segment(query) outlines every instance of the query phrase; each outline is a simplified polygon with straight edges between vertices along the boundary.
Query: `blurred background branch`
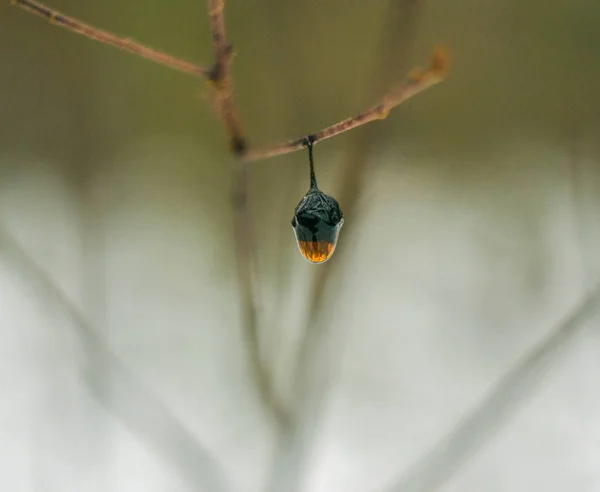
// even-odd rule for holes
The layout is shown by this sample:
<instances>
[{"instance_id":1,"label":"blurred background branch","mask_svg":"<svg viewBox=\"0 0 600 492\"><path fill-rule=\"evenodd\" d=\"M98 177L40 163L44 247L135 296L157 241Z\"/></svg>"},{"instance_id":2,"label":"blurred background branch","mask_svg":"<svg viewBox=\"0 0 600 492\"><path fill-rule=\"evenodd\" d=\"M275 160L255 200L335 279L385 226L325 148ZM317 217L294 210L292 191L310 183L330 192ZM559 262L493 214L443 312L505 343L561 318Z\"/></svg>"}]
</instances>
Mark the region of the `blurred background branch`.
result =
<instances>
[{"instance_id":1,"label":"blurred background branch","mask_svg":"<svg viewBox=\"0 0 600 492\"><path fill-rule=\"evenodd\" d=\"M600 286L597 286L551 333L511 368L491 390L472 412L460 419L456 427L421 458L395 483L384 489L387 492L433 492L439 490L485 446L496 436L500 429L514 417L518 409L534 396L536 391L554 367L566 357L581 333L587 328L592 328L590 322L596 318L600 309Z\"/></svg>"},{"instance_id":2,"label":"blurred background branch","mask_svg":"<svg viewBox=\"0 0 600 492\"><path fill-rule=\"evenodd\" d=\"M253 224L250 206L250 171L243 160L247 145L234 101L233 84L231 74L231 62L234 54L232 45L227 41L224 14L225 0L208 0L208 7L215 63L211 71L210 80L213 84L215 102L218 115L222 120L229 136L230 148L235 160L233 168L233 189L234 235L238 274L242 303L243 329L249 352L252 372L261 398L267 410L274 418L274 422L279 426L287 426L287 414L273 387L272 377L269 373L261 352L261 344L258 314L258 297L255 285L256 267L256 260Z\"/></svg>"},{"instance_id":3,"label":"blurred background branch","mask_svg":"<svg viewBox=\"0 0 600 492\"><path fill-rule=\"evenodd\" d=\"M209 450L195 440L191 431L185 428L163 403L144 387L106 343L98 328L89 323L79 309L42 269L33 261L4 225L0 223L0 250L20 276L28 281L41 302L57 307L63 310L79 341L85 348L86 356L91 358L82 379L86 382L89 391L103 407L120 419L149 446L152 451L170 463L194 489L200 491L209 490L219 492L228 492L230 487L219 463ZM98 376L111 382L110 398L106 399L106 392L96 384L89 384ZM102 374L90 374L90 371L108 371ZM100 367L95 362L99 360L105 361Z\"/></svg>"}]
</instances>

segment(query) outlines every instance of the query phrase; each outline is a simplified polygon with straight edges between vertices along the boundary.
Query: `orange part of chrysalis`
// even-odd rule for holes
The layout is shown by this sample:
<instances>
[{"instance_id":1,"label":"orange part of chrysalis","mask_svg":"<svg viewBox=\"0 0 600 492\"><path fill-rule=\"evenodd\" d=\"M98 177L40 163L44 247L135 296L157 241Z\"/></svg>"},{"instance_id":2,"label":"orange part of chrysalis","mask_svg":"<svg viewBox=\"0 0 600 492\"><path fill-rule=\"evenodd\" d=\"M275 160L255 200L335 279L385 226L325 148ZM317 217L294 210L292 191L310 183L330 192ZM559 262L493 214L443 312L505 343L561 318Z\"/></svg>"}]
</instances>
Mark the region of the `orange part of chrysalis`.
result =
<instances>
[{"instance_id":1,"label":"orange part of chrysalis","mask_svg":"<svg viewBox=\"0 0 600 492\"><path fill-rule=\"evenodd\" d=\"M334 251L336 244L325 241L297 241L298 246L303 256L308 260L314 263L321 263L330 258Z\"/></svg>"}]
</instances>

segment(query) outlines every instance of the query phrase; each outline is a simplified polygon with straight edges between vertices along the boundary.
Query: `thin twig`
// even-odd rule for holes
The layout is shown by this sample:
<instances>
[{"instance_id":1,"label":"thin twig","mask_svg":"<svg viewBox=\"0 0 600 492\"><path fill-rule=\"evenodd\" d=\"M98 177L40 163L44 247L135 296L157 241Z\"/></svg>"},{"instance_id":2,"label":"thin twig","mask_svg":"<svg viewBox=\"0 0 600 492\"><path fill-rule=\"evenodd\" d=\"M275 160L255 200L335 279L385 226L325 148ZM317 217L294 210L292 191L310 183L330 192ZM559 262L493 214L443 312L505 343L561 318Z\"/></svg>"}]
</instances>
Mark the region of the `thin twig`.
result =
<instances>
[{"instance_id":1,"label":"thin twig","mask_svg":"<svg viewBox=\"0 0 600 492\"><path fill-rule=\"evenodd\" d=\"M250 150L244 154L244 160L248 162L264 159L297 151L304 148L304 141L310 137L314 143L330 138L368 123L386 118L392 109L430 87L444 80L449 66L449 56L443 49L436 49L432 55L430 65L426 70L413 69L404 83L384 96L380 103L358 115L346 119L321 130L286 143L263 149Z\"/></svg>"},{"instance_id":2,"label":"thin twig","mask_svg":"<svg viewBox=\"0 0 600 492\"><path fill-rule=\"evenodd\" d=\"M231 63L234 54L232 45L227 42L224 19L224 0L208 0L209 16L215 62L209 76L215 90L215 99L218 113L223 120L230 137L231 151L238 157L245 153L247 146L234 102L233 87L230 71Z\"/></svg>"},{"instance_id":3,"label":"thin twig","mask_svg":"<svg viewBox=\"0 0 600 492\"><path fill-rule=\"evenodd\" d=\"M165 53L158 51L126 38L121 38L103 30L97 28L71 17L51 9L40 3L32 0L10 0L12 4L17 6L29 12L45 18L51 23L86 37L128 52L178 71L199 77L207 78L211 74L207 68L173 57Z\"/></svg>"},{"instance_id":4,"label":"thin twig","mask_svg":"<svg viewBox=\"0 0 600 492\"><path fill-rule=\"evenodd\" d=\"M257 306L257 291L254 285L253 278L256 270L253 228L249 202L249 166L241 159L248 148L234 102L233 86L230 71L234 48L227 41L224 18L224 0L208 0L209 18L215 62L209 76L214 92L214 99L218 115L221 117L229 136L231 150L236 160L233 171L233 188L234 234L237 268L242 301L243 329L250 355L253 374L261 399L272 413L278 426L285 426L288 420L286 412L275 394L272 378L269 374L261 353Z\"/></svg>"}]
</instances>

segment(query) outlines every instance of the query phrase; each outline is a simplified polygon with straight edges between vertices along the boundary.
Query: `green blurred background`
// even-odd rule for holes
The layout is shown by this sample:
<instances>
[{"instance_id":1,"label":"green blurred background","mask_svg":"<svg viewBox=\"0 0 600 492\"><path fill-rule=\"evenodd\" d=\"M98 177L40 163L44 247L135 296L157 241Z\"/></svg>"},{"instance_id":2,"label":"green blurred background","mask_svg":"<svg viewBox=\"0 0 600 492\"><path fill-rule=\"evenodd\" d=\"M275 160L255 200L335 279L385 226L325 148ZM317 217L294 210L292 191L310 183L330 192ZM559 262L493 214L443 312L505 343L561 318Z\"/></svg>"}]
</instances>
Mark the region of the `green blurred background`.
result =
<instances>
[{"instance_id":1,"label":"green blurred background","mask_svg":"<svg viewBox=\"0 0 600 492\"><path fill-rule=\"evenodd\" d=\"M279 399L304 422L282 438L256 394L244 335L233 242L233 213L230 201L232 165L223 129L207 101L205 83L77 36L2 2L0 8L0 211L4 238L0 306L4 369L2 452L11 457L0 468L12 490L206 490L196 439L217 457L231 490L378 490L595 491L600 487L598 334L591 329L555 379L520 413L502 439L452 482L445 482L462 466L457 449L443 451L439 462L387 488L440 441L521 358L528 359L556 323L596 285L600 270L600 4L592 0L567 1L271 0L230 0L226 7L227 33L237 52L233 66L236 100L251 147L265 146L305 135L365 109L402 80L412 66L425 64L434 45L448 47L453 63L447 80L393 110L387 119L325 141L314 149L320 188L338 198L346 217L336 254L323 266L310 265L298 255L290 222L294 208L308 188L307 156L301 152L252 163L250 188L257 253L258 322L261 353ZM53 1L49 6L114 33L208 67L212 57L205 1ZM15 271L19 249L41 266L96 331L91 341L66 328L75 318L30 270ZM466 431L482 444L491 437L491 424ZM142 386L156 399L145 402Z\"/></svg>"}]
</instances>

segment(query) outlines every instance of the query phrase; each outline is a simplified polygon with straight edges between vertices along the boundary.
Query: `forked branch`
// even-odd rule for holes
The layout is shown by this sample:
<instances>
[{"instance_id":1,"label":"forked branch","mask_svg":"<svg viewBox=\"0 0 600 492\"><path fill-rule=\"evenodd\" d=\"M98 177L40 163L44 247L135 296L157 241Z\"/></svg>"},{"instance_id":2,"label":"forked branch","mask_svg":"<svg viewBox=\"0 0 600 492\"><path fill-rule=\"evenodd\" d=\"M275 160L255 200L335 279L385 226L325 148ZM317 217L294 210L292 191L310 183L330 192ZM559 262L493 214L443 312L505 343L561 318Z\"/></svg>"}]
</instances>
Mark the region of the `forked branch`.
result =
<instances>
[{"instance_id":1,"label":"forked branch","mask_svg":"<svg viewBox=\"0 0 600 492\"><path fill-rule=\"evenodd\" d=\"M207 78L215 90L215 101L217 112L222 119L228 131L232 151L246 163L289 153L303 149L306 138L310 137L313 142L317 143L370 122L386 118L390 110L423 91L444 80L449 64L449 57L443 50L435 50L429 68L425 70L413 70L405 82L399 87L387 94L380 103L358 115L346 119L321 130L281 144L261 149L249 150L241 126L233 100L233 91L230 70L233 50L226 38L223 12L224 8L224 0L208 0L209 13L215 62L211 69L176 58L128 39L119 37L51 9L33 0L10 0L12 4L20 7L27 11L45 18L52 23L84 36L112 46L181 72L200 77Z\"/></svg>"},{"instance_id":2,"label":"forked branch","mask_svg":"<svg viewBox=\"0 0 600 492\"><path fill-rule=\"evenodd\" d=\"M257 316L256 290L253 285L253 254L254 244L248 200L249 190L248 163L254 161L301 150L307 140L316 143L376 120L384 119L392 109L408 99L443 80L449 65L448 57L441 49L434 52L430 65L426 70L413 70L406 81L400 86L383 97L380 103L358 115L346 119L319 131L285 143L262 149L249 150L235 106L232 80L230 70L233 53L232 46L227 42L224 18L224 0L207 0L215 62L211 69L176 58L128 39L119 37L51 9L33 0L9 0L12 4L66 29L102 43L107 44L178 71L207 79L214 90L214 100L217 111L225 126L229 136L231 150L235 157L234 182L235 241L244 315L245 332L250 346L253 367L261 395L282 423L287 420L286 412L278 402L270 378L260 355Z\"/></svg>"},{"instance_id":3,"label":"forked branch","mask_svg":"<svg viewBox=\"0 0 600 492\"><path fill-rule=\"evenodd\" d=\"M117 48L181 72L199 77L208 77L210 72L207 68L176 58L133 41L127 38L122 38L61 13L51 9L40 3L32 0L10 0L12 4L46 19L51 23L86 37Z\"/></svg>"},{"instance_id":4,"label":"forked branch","mask_svg":"<svg viewBox=\"0 0 600 492\"><path fill-rule=\"evenodd\" d=\"M260 356L255 293L252 282L252 256L253 243L248 201L248 170L240 158L247 148L233 99L233 92L230 69L233 52L226 39L224 17L224 0L208 0L208 4L215 62L211 69L184 61L127 39L119 37L49 8L38 2L31 0L10 0L12 4L41 17L56 25L89 38L134 54L168 67L194 76L206 78L214 90L214 99L218 114L222 118L230 137L232 151L237 159L234 175L235 242L242 297L245 334L250 347L252 368L262 398L272 410L281 423L285 420L283 408L276 402L269 376Z\"/></svg>"}]
</instances>

